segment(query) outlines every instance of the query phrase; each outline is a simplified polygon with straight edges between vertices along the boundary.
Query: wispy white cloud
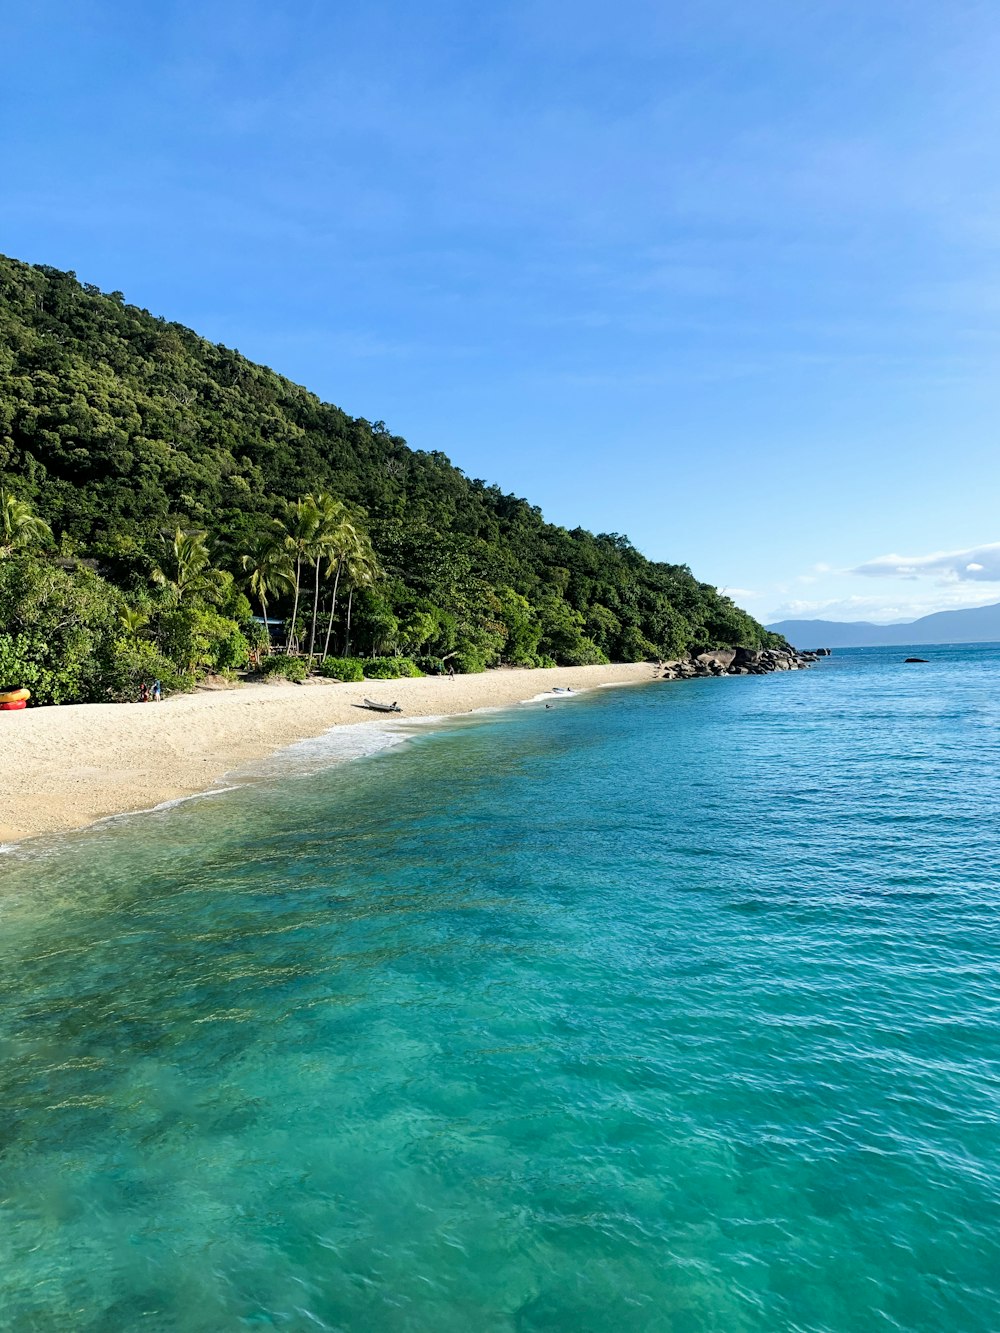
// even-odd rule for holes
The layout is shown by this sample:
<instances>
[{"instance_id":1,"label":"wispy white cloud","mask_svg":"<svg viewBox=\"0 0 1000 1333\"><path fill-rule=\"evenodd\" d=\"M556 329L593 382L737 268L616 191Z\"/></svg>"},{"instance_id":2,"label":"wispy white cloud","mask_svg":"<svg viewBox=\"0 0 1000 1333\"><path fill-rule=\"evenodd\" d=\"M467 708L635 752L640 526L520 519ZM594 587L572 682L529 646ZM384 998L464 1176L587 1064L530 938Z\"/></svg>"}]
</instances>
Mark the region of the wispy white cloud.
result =
<instances>
[{"instance_id":1,"label":"wispy white cloud","mask_svg":"<svg viewBox=\"0 0 1000 1333\"><path fill-rule=\"evenodd\" d=\"M951 552L939 552L921 556L904 556L892 554L877 558L857 566L850 572L868 577L914 579L935 577L946 582L1000 582L1000 541Z\"/></svg>"},{"instance_id":2,"label":"wispy white cloud","mask_svg":"<svg viewBox=\"0 0 1000 1333\"><path fill-rule=\"evenodd\" d=\"M939 588L915 599L894 600L884 595L851 595L811 600L792 598L779 605L766 618L767 623L788 619L827 619L837 621L868 621L881 624L908 622L938 611L973 607L991 603L984 598L984 589L956 583L946 588Z\"/></svg>"}]
</instances>

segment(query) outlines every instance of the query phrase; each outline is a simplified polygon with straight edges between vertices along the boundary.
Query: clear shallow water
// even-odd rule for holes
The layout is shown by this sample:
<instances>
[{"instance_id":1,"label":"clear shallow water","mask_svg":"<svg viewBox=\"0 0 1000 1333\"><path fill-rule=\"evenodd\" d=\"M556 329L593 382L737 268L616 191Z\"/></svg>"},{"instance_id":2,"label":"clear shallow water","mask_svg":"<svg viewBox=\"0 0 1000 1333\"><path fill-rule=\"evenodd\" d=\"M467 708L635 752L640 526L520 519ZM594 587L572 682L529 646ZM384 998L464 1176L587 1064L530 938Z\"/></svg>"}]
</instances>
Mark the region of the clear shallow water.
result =
<instances>
[{"instance_id":1,"label":"clear shallow water","mask_svg":"<svg viewBox=\"0 0 1000 1333\"><path fill-rule=\"evenodd\" d=\"M128 820L0 860L0 1327L15 1329L130 1330L325 1329L370 1333L764 1333L889 1330L995 1331L1000 1316L1000 648L920 649L931 665L902 667L903 649L843 652L810 673L622 689L463 722L351 765L290 777Z\"/></svg>"}]
</instances>

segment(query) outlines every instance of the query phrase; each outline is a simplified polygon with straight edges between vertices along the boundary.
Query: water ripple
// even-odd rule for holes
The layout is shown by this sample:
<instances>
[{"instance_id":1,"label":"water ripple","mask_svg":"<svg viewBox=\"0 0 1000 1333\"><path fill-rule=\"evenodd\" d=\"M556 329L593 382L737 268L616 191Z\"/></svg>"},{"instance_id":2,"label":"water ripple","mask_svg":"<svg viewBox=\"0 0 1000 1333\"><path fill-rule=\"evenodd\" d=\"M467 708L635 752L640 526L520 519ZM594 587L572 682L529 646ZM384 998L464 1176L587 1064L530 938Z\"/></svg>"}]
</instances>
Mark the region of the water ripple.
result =
<instances>
[{"instance_id":1,"label":"water ripple","mask_svg":"<svg viewBox=\"0 0 1000 1333\"><path fill-rule=\"evenodd\" d=\"M1000 1307L1000 656L991 649L931 650L929 668L903 672L899 652L840 654L812 673L602 692L559 711L528 707L414 735L406 747L326 770L327 741L305 749L307 780L277 768L270 781L2 858L4 932L0 947L0 1292L11 1329L212 1331L260 1326L388 1333L698 1333L995 1333Z\"/></svg>"}]
</instances>

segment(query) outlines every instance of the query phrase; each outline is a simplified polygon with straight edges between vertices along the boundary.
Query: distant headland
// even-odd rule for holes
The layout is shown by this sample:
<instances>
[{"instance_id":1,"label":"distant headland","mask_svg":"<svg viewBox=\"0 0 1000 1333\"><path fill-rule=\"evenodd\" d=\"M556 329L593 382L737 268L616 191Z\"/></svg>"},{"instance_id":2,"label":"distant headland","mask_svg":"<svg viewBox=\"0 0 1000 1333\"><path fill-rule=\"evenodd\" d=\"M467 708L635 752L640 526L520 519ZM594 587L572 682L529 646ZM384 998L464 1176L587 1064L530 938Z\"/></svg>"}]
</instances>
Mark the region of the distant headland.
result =
<instances>
[{"instance_id":1,"label":"distant headland","mask_svg":"<svg viewBox=\"0 0 1000 1333\"><path fill-rule=\"evenodd\" d=\"M853 647L992 642L1000 640L1000 602L983 607L937 612L910 622L881 625L865 622L838 622L826 620L785 620L766 626L770 631L783 637L796 646L811 648L819 644L832 648Z\"/></svg>"}]
</instances>

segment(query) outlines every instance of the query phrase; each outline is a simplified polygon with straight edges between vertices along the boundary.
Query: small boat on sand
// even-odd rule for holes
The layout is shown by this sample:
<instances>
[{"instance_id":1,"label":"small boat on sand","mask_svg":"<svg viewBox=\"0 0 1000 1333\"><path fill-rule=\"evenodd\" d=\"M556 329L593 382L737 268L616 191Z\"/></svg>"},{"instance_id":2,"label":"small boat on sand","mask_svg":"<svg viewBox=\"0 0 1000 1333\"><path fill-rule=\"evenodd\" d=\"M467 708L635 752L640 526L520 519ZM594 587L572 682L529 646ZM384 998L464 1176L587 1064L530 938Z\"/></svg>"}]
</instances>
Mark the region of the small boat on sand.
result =
<instances>
[{"instance_id":1,"label":"small boat on sand","mask_svg":"<svg viewBox=\"0 0 1000 1333\"><path fill-rule=\"evenodd\" d=\"M373 701L365 697L362 704L368 708L375 711L390 713L402 713L397 701L390 704Z\"/></svg>"}]
</instances>

